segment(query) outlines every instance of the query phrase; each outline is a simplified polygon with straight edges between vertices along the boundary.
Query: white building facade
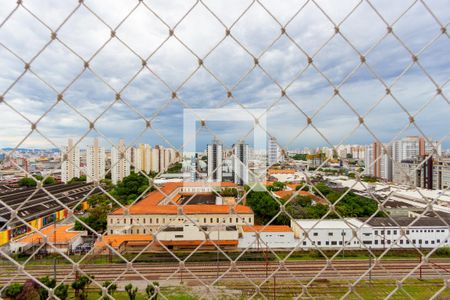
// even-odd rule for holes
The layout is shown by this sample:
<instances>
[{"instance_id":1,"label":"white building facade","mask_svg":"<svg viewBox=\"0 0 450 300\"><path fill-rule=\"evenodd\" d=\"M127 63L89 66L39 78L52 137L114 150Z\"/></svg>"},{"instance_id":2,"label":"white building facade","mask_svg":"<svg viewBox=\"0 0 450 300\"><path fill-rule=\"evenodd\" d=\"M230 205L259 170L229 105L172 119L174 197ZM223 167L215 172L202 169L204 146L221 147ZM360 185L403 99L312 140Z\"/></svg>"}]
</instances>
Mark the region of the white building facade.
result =
<instances>
[{"instance_id":1,"label":"white building facade","mask_svg":"<svg viewBox=\"0 0 450 300\"><path fill-rule=\"evenodd\" d=\"M62 160L61 169L61 182L66 183L76 177L80 177L80 152L79 148L75 146L72 139L68 139L68 145L62 149L61 154L61 162Z\"/></svg>"},{"instance_id":2,"label":"white building facade","mask_svg":"<svg viewBox=\"0 0 450 300\"><path fill-rule=\"evenodd\" d=\"M92 145L88 146L86 150L86 167L85 171L86 175L86 182L92 182L99 181L105 178L105 164L106 158L105 153L105 149L99 145L99 139L95 138Z\"/></svg>"},{"instance_id":3,"label":"white building facade","mask_svg":"<svg viewBox=\"0 0 450 300\"><path fill-rule=\"evenodd\" d=\"M120 139L117 145L111 149L111 174L112 184L116 184L124 178L130 174L131 160L131 148L127 148L123 139Z\"/></svg>"},{"instance_id":4,"label":"white building facade","mask_svg":"<svg viewBox=\"0 0 450 300\"><path fill-rule=\"evenodd\" d=\"M361 219L350 218L335 220L308 220L304 219L291 221L291 226L294 232L296 238L300 238L300 244L299 249L320 248L341 248L364 249L372 248L372 249L401 248L434 248L440 246L450 246L448 237L449 233L448 225L437 218L425 217L418 219L406 217L390 218L381 218L375 217L365 223Z\"/></svg>"}]
</instances>

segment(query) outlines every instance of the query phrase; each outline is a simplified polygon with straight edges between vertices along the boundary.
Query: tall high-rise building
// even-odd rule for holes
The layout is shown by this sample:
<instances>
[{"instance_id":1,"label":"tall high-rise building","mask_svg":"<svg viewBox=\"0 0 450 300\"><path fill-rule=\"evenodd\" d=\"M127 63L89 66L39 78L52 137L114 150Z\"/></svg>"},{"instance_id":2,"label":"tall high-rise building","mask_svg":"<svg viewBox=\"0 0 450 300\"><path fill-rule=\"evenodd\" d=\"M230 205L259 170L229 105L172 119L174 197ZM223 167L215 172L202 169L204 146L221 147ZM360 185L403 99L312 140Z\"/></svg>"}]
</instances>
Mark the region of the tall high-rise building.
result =
<instances>
[{"instance_id":1,"label":"tall high-rise building","mask_svg":"<svg viewBox=\"0 0 450 300\"><path fill-rule=\"evenodd\" d=\"M393 161L400 162L404 160L409 160L414 159L420 156L423 157L432 153L434 148L436 150L436 154L440 156L442 151L441 150L441 145L437 141L433 141L429 142L423 137L415 136L409 136L402 139L393 142Z\"/></svg>"},{"instance_id":2,"label":"tall high-rise building","mask_svg":"<svg viewBox=\"0 0 450 300\"><path fill-rule=\"evenodd\" d=\"M274 137L270 137L268 145L268 159L267 161L269 166L275 164L284 160L284 158L282 154L282 150L279 145L278 146L277 139Z\"/></svg>"},{"instance_id":3,"label":"tall high-rise building","mask_svg":"<svg viewBox=\"0 0 450 300\"><path fill-rule=\"evenodd\" d=\"M68 139L68 145L64 147L61 152L61 162L62 160L61 169L61 181L66 183L75 177L80 177L80 152L79 148L75 146L72 139Z\"/></svg>"},{"instance_id":4,"label":"tall high-rise building","mask_svg":"<svg viewBox=\"0 0 450 300\"><path fill-rule=\"evenodd\" d=\"M127 149L124 140L120 139L117 145L111 149L111 174L112 184L116 184L120 181L126 176L130 175L131 148Z\"/></svg>"},{"instance_id":5,"label":"tall high-rise building","mask_svg":"<svg viewBox=\"0 0 450 300\"><path fill-rule=\"evenodd\" d=\"M158 173L160 172L160 148L157 144L151 151L151 171Z\"/></svg>"},{"instance_id":6,"label":"tall high-rise building","mask_svg":"<svg viewBox=\"0 0 450 300\"><path fill-rule=\"evenodd\" d=\"M136 150L135 171L137 173L141 171L148 174L152 169L152 148L150 145L146 144L140 144Z\"/></svg>"},{"instance_id":7,"label":"tall high-rise building","mask_svg":"<svg viewBox=\"0 0 450 300\"><path fill-rule=\"evenodd\" d=\"M105 149L102 147L100 147L98 138L94 138L93 145L88 146L86 150L86 169L85 171L87 179L87 182L99 181L105 178L105 162L106 158L105 153Z\"/></svg>"},{"instance_id":8,"label":"tall high-rise building","mask_svg":"<svg viewBox=\"0 0 450 300\"><path fill-rule=\"evenodd\" d=\"M207 169L208 181L218 182L222 182L222 176L223 154L223 145L216 140L214 140L212 144L207 144L207 154L208 164Z\"/></svg>"},{"instance_id":9,"label":"tall high-rise building","mask_svg":"<svg viewBox=\"0 0 450 300\"><path fill-rule=\"evenodd\" d=\"M248 145L241 142L233 145L233 178L235 183L239 185L243 185L248 183L249 176L248 167L248 163L249 149Z\"/></svg>"},{"instance_id":10,"label":"tall high-rise building","mask_svg":"<svg viewBox=\"0 0 450 300\"><path fill-rule=\"evenodd\" d=\"M392 146L385 144L383 145L377 141L372 144L366 146L365 155L365 167L364 174L367 175L385 179L391 181L392 179Z\"/></svg>"}]
</instances>

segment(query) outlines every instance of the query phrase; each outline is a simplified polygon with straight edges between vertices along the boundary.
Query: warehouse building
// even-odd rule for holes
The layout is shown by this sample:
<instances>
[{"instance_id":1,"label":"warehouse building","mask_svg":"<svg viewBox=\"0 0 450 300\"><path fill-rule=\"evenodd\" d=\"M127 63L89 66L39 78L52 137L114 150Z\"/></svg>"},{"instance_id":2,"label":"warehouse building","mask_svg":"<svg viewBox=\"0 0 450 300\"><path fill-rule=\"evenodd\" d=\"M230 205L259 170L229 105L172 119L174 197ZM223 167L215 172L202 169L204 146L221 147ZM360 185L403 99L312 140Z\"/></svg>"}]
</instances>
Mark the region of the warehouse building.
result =
<instances>
[{"instance_id":1,"label":"warehouse building","mask_svg":"<svg viewBox=\"0 0 450 300\"><path fill-rule=\"evenodd\" d=\"M376 217L365 221L364 219L350 218L331 220L321 220L317 219L311 220L300 219L291 221L291 226L294 232L295 237L300 239L299 249L322 248L340 248L365 249L370 248L374 249L397 248L434 248L440 246L450 245L448 237L450 220L443 221L436 217L422 217L418 219L409 217L400 217L390 218Z\"/></svg>"}]
</instances>

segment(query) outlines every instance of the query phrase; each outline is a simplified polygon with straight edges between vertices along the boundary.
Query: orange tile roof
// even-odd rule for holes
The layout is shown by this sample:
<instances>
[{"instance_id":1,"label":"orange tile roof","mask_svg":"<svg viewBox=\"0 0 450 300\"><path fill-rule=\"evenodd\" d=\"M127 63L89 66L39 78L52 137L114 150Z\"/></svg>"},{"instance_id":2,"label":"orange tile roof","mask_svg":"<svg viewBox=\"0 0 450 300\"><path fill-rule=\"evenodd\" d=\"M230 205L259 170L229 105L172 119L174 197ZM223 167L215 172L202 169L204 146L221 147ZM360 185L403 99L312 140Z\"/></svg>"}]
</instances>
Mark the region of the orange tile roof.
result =
<instances>
[{"instance_id":1,"label":"orange tile roof","mask_svg":"<svg viewBox=\"0 0 450 300\"><path fill-rule=\"evenodd\" d=\"M136 214L145 213L150 206L155 206L159 204L162 200L167 199L167 196L180 187L212 186L221 186L225 187L236 186L234 183L230 182L174 182L168 182L163 185L157 190L150 192L146 197L132 205L129 209L130 214ZM124 212L123 208L120 208L116 210L111 214L123 214ZM175 196L175 203L179 199ZM136 213L131 212L136 210Z\"/></svg>"},{"instance_id":2,"label":"orange tile roof","mask_svg":"<svg viewBox=\"0 0 450 300\"><path fill-rule=\"evenodd\" d=\"M107 235L102 238L102 241L96 241L95 246L96 247L102 247L106 245L107 244L114 248L118 248L119 247L125 242L151 242L154 238L150 235L126 234L120 235L122 234L110 234L112 235Z\"/></svg>"},{"instance_id":3,"label":"orange tile roof","mask_svg":"<svg viewBox=\"0 0 450 300\"><path fill-rule=\"evenodd\" d=\"M57 225L56 228L52 225L41 229L40 231L42 234L47 236L47 241L52 243L61 244L68 243L74 238L80 235L85 233L85 231L72 231L73 227L73 224L65 224L63 225ZM24 243L36 243L38 244L43 242L44 238L40 234L33 232L17 240L17 242Z\"/></svg>"},{"instance_id":4,"label":"orange tile roof","mask_svg":"<svg viewBox=\"0 0 450 300\"><path fill-rule=\"evenodd\" d=\"M274 174L294 174L295 172L295 170L293 169L269 169L268 172L269 175Z\"/></svg>"},{"instance_id":5,"label":"orange tile roof","mask_svg":"<svg viewBox=\"0 0 450 300\"><path fill-rule=\"evenodd\" d=\"M297 195L300 196L309 197L315 201L316 202L324 205L328 205L327 201L326 200L311 193L307 191L301 190L303 191L298 191ZM297 191L278 191L273 193L280 198L290 197Z\"/></svg>"},{"instance_id":6,"label":"orange tile roof","mask_svg":"<svg viewBox=\"0 0 450 300\"><path fill-rule=\"evenodd\" d=\"M245 232L292 232L292 230L289 226L283 225L270 225L266 226L260 225L255 225L253 226L242 226L242 230Z\"/></svg>"},{"instance_id":7,"label":"orange tile roof","mask_svg":"<svg viewBox=\"0 0 450 300\"><path fill-rule=\"evenodd\" d=\"M107 244L116 249L120 247L124 242L131 246L145 246L154 240L151 235L124 234L123 235L115 234L104 236L101 242L97 241L94 246L97 248L105 247ZM168 240L166 241L155 241L155 245L163 244L166 246L198 246L202 243L202 246L209 246L214 245L211 240L201 241L203 240ZM216 245L237 245L239 241L235 240L213 240Z\"/></svg>"},{"instance_id":8,"label":"orange tile roof","mask_svg":"<svg viewBox=\"0 0 450 300\"><path fill-rule=\"evenodd\" d=\"M203 246L213 246L214 244L219 245L236 245L238 244L238 240L213 240L215 241L207 240L206 241L200 240L171 240L169 241L159 241L159 243L161 243L167 246L199 246L200 244Z\"/></svg>"},{"instance_id":9,"label":"orange tile roof","mask_svg":"<svg viewBox=\"0 0 450 300\"><path fill-rule=\"evenodd\" d=\"M136 204L130 207L129 208L129 214L134 215L146 215L150 214L155 215L178 215L178 206L182 209L184 214L229 214L234 206L235 213L239 214L252 214L253 212L251 208L247 206L241 205L232 206L226 205L200 204L196 204L180 206L172 205L154 205L146 206ZM119 215L124 213L120 208L112 213L114 215Z\"/></svg>"}]
</instances>

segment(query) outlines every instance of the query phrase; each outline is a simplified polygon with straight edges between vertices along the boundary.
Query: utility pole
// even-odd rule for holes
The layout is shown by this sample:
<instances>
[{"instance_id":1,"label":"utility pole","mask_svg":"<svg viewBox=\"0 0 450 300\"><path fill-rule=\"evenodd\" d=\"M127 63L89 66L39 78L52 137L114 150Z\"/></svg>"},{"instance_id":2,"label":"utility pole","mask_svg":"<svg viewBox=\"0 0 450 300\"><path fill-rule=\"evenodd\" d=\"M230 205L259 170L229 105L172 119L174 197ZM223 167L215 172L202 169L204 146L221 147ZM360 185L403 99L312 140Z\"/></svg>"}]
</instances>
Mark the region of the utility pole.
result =
<instances>
[{"instance_id":1,"label":"utility pole","mask_svg":"<svg viewBox=\"0 0 450 300\"><path fill-rule=\"evenodd\" d=\"M372 256L371 247L369 247L369 280L370 284L372 280Z\"/></svg>"},{"instance_id":2,"label":"utility pole","mask_svg":"<svg viewBox=\"0 0 450 300\"><path fill-rule=\"evenodd\" d=\"M418 258L420 259L419 274L419 277L421 281L422 279L422 257Z\"/></svg>"},{"instance_id":3,"label":"utility pole","mask_svg":"<svg viewBox=\"0 0 450 300\"><path fill-rule=\"evenodd\" d=\"M57 247L56 236L56 215L55 213L54 224L54 230L53 234L54 244L55 249ZM56 255L54 258L54 266L53 270L54 274L54 278L56 281Z\"/></svg>"},{"instance_id":4,"label":"utility pole","mask_svg":"<svg viewBox=\"0 0 450 300\"><path fill-rule=\"evenodd\" d=\"M276 276L274 273L274 275L273 279L274 277L273 284L274 284L273 291L273 299L275 300L276 298Z\"/></svg>"}]
</instances>

